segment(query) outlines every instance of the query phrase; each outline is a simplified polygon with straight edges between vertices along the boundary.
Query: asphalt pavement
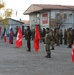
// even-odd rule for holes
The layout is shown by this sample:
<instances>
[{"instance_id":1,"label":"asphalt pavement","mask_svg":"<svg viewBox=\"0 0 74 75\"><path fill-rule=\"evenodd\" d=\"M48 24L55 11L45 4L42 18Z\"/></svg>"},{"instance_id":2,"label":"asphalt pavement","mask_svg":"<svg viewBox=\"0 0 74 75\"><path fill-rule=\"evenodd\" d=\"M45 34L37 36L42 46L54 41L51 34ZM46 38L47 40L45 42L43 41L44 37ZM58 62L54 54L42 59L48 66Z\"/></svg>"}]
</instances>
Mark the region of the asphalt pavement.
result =
<instances>
[{"instance_id":1,"label":"asphalt pavement","mask_svg":"<svg viewBox=\"0 0 74 75\"><path fill-rule=\"evenodd\" d=\"M71 48L67 48L67 45L65 45L55 46L55 50L51 50L51 58L45 58L46 53L45 50L45 44L41 43L40 44L40 48L38 53L36 52L35 51L33 47L33 40L31 43L31 52L27 52L26 42L23 38L23 46L20 48L15 48L15 42L14 40L14 44L10 45L7 40L6 44L4 41L3 43L3 39L1 40L0 41L0 75L74 75L74 64L71 60L71 50L72 50Z\"/></svg>"}]
</instances>

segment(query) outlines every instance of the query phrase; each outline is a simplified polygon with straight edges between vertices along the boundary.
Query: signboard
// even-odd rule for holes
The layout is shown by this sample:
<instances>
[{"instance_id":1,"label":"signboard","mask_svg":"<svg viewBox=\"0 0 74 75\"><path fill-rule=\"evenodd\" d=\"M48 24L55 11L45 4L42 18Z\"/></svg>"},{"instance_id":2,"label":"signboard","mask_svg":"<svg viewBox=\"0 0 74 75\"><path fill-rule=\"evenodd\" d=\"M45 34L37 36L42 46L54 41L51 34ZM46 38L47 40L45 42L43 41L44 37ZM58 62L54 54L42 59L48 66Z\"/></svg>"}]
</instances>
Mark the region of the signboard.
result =
<instances>
[{"instance_id":1,"label":"signboard","mask_svg":"<svg viewBox=\"0 0 74 75\"><path fill-rule=\"evenodd\" d=\"M43 13L42 16L42 24L48 24L48 13Z\"/></svg>"}]
</instances>

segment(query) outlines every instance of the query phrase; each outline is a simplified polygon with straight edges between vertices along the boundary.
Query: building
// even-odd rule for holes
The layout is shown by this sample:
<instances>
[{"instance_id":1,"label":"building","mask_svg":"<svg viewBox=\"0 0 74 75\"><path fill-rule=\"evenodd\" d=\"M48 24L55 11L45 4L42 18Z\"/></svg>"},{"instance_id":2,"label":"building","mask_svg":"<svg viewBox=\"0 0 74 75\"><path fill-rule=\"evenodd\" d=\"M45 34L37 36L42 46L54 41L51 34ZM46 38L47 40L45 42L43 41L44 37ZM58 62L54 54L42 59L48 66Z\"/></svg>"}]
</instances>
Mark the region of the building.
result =
<instances>
[{"instance_id":1,"label":"building","mask_svg":"<svg viewBox=\"0 0 74 75\"><path fill-rule=\"evenodd\" d=\"M21 20L21 22L25 23L23 24L24 28L25 30L27 26L30 26L30 24L28 20Z\"/></svg>"},{"instance_id":2,"label":"building","mask_svg":"<svg viewBox=\"0 0 74 75\"><path fill-rule=\"evenodd\" d=\"M8 24L6 26L6 31L8 35L9 31L9 25L10 27L10 24L13 29L13 30L15 34L16 28L16 26L20 26L22 30L23 33L24 29L23 31L23 25L24 23L14 19L8 18ZM1 22L0 25L1 29L2 27L2 34L4 31L4 26Z\"/></svg>"},{"instance_id":3,"label":"building","mask_svg":"<svg viewBox=\"0 0 74 75\"><path fill-rule=\"evenodd\" d=\"M39 4L33 4L22 14L27 15L29 15L30 24L31 28L34 28L36 24L39 24L41 28L48 28L46 27L53 28L60 28L64 30L66 27L66 29L70 27L74 28L74 6L70 6L58 5L53 5Z\"/></svg>"}]
</instances>

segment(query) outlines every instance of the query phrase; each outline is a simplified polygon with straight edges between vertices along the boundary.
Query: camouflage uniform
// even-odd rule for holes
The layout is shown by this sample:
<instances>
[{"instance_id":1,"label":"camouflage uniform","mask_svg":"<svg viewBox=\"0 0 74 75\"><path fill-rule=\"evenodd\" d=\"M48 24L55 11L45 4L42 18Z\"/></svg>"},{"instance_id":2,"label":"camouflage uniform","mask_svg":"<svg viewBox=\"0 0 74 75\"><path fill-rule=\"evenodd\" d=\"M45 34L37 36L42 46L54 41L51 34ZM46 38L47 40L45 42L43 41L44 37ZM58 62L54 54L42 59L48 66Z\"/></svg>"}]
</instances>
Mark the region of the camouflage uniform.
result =
<instances>
[{"instance_id":1,"label":"camouflage uniform","mask_svg":"<svg viewBox=\"0 0 74 75\"><path fill-rule=\"evenodd\" d=\"M58 47L60 45L59 40L59 30L57 28L55 36L56 40L56 43Z\"/></svg>"},{"instance_id":2,"label":"camouflage uniform","mask_svg":"<svg viewBox=\"0 0 74 75\"><path fill-rule=\"evenodd\" d=\"M69 28L68 30L67 35L68 44L68 48L71 48L72 42L72 32Z\"/></svg>"},{"instance_id":3,"label":"camouflage uniform","mask_svg":"<svg viewBox=\"0 0 74 75\"><path fill-rule=\"evenodd\" d=\"M67 45L67 32L65 28L64 33L64 44Z\"/></svg>"},{"instance_id":4,"label":"camouflage uniform","mask_svg":"<svg viewBox=\"0 0 74 75\"><path fill-rule=\"evenodd\" d=\"M51 42L50 40L51 44L52 50L54 50L54 31L53 33L52 28L49 33L51 37Z\"/></svg>"},{"instance_id":5,"label":"camouflage uniform","mask_svg":"<svg viewBox=\"0 0 74 75\"><path fill-rule=\"evenodd\" d=\"M63 38L62 30L59 30L59 39L61 45L62 43L62 36Z\"/></svg>"},{"instance_id":6,"label":"camouflage uniform","mask_svg":"<svg viewBox=\"0 0 74 75\"><path fill-rule=\"evenodd\" d=\"M46 47L47 56L45 57L50 58L51 57L51 53L50 46L50 38L49 29L46 29L45 42L45 49Z\"/></svg>"}]
</instances>

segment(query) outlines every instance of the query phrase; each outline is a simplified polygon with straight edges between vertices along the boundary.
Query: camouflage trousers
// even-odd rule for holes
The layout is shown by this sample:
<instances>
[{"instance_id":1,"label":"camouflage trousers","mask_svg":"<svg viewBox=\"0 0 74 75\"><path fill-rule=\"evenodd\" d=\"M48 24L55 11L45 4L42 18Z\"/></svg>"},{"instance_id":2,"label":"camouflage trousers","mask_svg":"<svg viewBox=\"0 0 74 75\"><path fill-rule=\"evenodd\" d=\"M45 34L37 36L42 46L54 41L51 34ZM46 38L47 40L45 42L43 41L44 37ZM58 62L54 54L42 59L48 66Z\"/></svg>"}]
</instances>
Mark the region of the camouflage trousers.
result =
<instances>
[{"instance_id":1,"label":"camouflage trousers","mask_svg":"<svg viewBox=\"0 0 74 75\"><path fill-rule=\"evenodd\" d=\"M54 41L51 41L51 47L54 48Z\"/></svg>"},{"instance_id":2,"label":"camouflage trousers","mask_svg":"<svg viewBox=\"0 0 74 75\"><path fill-rule=\"evenodd\" d=\"M56 39L56 44L59 45L60 45L59 40L59 38Z\"/></svg>"},{"instance_id":3,"label":"camouflage trousers","mask_svg":"<svg viewBox=\"0 0 74 75\"><path fill-rule=\"evenodd\" d=\"M46 44L45 47L47 54L50 54L51 56L50 44Z\"/></svg>"},{"instance_id":4,"label":"camouflage trousers","mask_svg":"<svg viewBox=\"0 0 74 75\"><path fill-rule=\"evenodd\" d=\"M68 45L71 46L72 44L72 39L68 39Z\"/></svg>"}]
</instances>

